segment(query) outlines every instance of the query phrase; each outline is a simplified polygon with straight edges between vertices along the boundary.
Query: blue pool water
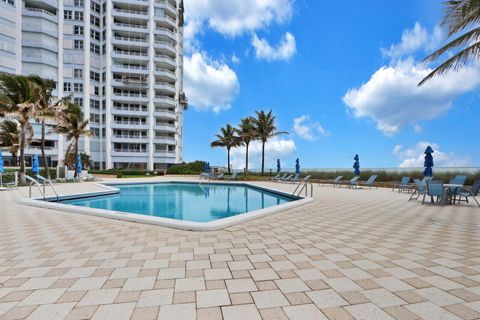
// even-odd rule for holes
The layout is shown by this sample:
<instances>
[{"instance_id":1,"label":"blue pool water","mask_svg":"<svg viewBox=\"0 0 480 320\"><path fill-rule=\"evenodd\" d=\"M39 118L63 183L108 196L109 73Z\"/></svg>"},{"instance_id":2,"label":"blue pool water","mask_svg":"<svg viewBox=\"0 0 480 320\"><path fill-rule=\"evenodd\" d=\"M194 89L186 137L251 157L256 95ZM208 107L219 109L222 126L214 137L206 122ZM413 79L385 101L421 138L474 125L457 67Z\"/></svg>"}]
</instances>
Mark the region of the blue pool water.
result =
<instances>
[{"instance_id":1,"label":"blue pool water","mask_svg":"<svg viewBox=\"0 0 480 320\"><path fill-rule=\"evenodd\" d=\"M199 222L207 222L277 205L295 200L290 197L245 185L210 184L176 183L159 183L155 184L114 185L120 190L119 194L65 200L61 200L60 203L92 208L109 210L188 221Z\"/></svg>"}]
</instances>

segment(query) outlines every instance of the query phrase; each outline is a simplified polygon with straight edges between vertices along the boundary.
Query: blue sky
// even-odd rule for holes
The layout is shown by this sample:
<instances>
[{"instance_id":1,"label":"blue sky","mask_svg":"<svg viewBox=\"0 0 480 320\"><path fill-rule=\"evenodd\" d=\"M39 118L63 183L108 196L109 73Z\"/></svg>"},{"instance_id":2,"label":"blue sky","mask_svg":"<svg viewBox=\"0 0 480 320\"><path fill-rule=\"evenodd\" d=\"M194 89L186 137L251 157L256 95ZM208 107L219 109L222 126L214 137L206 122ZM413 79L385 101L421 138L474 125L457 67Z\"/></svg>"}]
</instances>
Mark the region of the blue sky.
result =
<instances>
[{"instance_id":1,"label":"blue sky","mask_svg":"<svg viewBox=\"0 0 480 320\"><path fill-rule=\"evenodd\" d=\"M479 166L480 151L475 139L480 111L478 107L479 69L472 66L433 81L424 88L416 88L415 84L434 66L420 63L423 57L443 43L443 32L438 26L442 16L442 1L425 0L383 1L378 0L333 2L298 0L240 1L186 0L185 61L185 90L190 102L190 109L185 113L184 132L184 157L186 161L206 160L216 165L226 165L226 149L210 149L210 142L225 123L236 125L242 117L252 115L255 110L272 108L277 117L279 129L291 132L268 145L267 167L273 168L276 158L280 158L284 167L293 167L295 158L299 157L303 168L351 168L354 154L358 153L362 167L400 167L421 166L423 149L430 144L436 151L434 158L437 166ZM234 168L244 168L244 149L235 149L232 156ZM259 168L259 145L253 145L250 167Z\"/></svg>"}]
</instances>

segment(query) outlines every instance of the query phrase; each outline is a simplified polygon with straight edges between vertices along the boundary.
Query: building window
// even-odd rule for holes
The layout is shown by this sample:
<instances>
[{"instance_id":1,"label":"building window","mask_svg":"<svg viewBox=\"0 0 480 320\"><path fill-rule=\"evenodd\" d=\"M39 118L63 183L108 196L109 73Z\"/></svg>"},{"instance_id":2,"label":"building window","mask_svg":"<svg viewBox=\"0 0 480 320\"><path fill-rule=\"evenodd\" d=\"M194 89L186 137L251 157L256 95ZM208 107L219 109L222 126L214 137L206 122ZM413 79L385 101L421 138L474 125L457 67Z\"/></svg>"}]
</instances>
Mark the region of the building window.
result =
<instances>
[{"instance_id":1,"label":"building window","mask_svg":"<svg viewBox=\"0 0 480 320\"><path fill-rule=\"evenodd\" d=\"M100 110L100 101L92 99L90 99L90 106L93 110L94 109Z\"/></svg>"},{"instance_id":2,"label":"building window","mask_svg":"<svg viewBox=\"0 0 480 320\"><path fill-rule=\"evenodd\" d=\"M100 20L99 18L92 15L90 15L90 23L95 26L100 27Z\"/></svg>"},{"instance_id":3,"label":"building window","mask_svg":"<svg viewBox=\"0 0 480 320\"><path fill-rule=\"evenodd\" d=\"M96 40L100 40L100 32L99 32L95 30L91 29L90 32L91 38Z\"/></svg>"},{"instance_id":4,"label":"building window","mask_svg":"<svg viewBox=\"0 0 480 320\"><path fill-rule=\"evenodd\" d=\"M64 10L64 19L67 20L72 20L72 11L70 10Z\"/></svg>"},{"instance_id":5,"label":"building window","mask_svg":"<svg viewBox=\"0 0 480 320\"><path fill-rule=\"evenodd\" d=\"M83 98L75 97L74 99L74 103L81 107L83 107Z\"/></svg>"},{"instance_id":6,"label":"building window","mask_svg":"<svg viewBox=\"0 0 480 320\"><path fill-rule=\"evenodd\" d=\"M15 6L15 4L14 0L1 0L4 2L10 5Z\"/></svg>"},{"instance_id":7,"label":"building window","mask_svg":"<svg viewBox=\"0 0 480 320\"><path fill-rule=\"evenodd\" d=\"M93 1L91 1L91 10L95 12L100 14L101 13L100 9L101 11L101 8L99 4Z\"/></svg>"},{"instance_id":8,"label":"building window","mask_svg":"<svg viewBox=\"0 0 480 320\"><path fill-rule=\"evenodd\" d=\"M74 49L84 50L83 49L83 40L74 40Z\"/></svg>"},{"instance_id":9,"label":"building window","mask_svg":"<svg viewBox=\"0 0 480 320\"><path fill-rule=\"evenodd\" d=\"M74 83L74 92L82 93L83 91L83 84L81 83Z\"/></svg>"},{"instance_id":10,"label":"building window","mask_svg":"<svg viewBox=\"0 0 480 320\"><path fill-rule=\"evenodd\" d=\"M64 92L70 92L71 90L71 83L65 82L64 85Z\"/></svg>"},{"instance_id":11,"label":"building window","mask_svg":"<svg viewBox=\"0 0 480 320\"><path fill-rule=\"evenodd\" d=\"M100 135L100 129L98 128L92 128L91 131L94 137L99 137Z\"/></svg>"},{"instance_id":12,"label":"building window","mask_svg":"<svg viewBox=\"0 0 480 320\"><path fill-rule=\"evenodd\" d=\"M83 12L79 11L75 11L75 20L79 21L83 21L84 19L84 17Z\"/></svg>"},{"instance_id":13,"label":"building window","mask_svg":"<svg viewBox=\"0 0 480 320\"><path fill-rule=\"evenodd\" d=\"M90 71L90 79L96 81L100 81L100 74L96 72L92 71Z\"/></svg>"},{"instance_id":14,"label":"building window","mask_svg":"<svg viewBox=\"0 0 480 320\"><path fill-rule=\"evenodd\" d=\"M91 52L96 54L100 54L100 46L93 43L90 43L90 50Z\"/></svg>"},{"instance_id":15,"label":"building window","mask_svg":"<svg viewBox=\"0 0 480 320\"><path fill-rule=\"evenodd\" d=\"M97 114L92 114L94 113L90 114L90 122L95 123L100 123L100 116Z\"/></svg>"},{"instance_id":16,"label":"building window","mask_svg":"<svg viewBox=\"0 0 480 320\"><path fill-rule=\"evenodd\" d=\"M74 69L74 78L77 78L82 79L83 77L83 69Z\"/></svg>"},{"instance_id":17,"label":"building window","mask_svg":"<svg viewBox=\"0 0 480 320\"><path fill-rule=\"evenodd\" d=\"M98 86L94 86L94 93L95 95L99 95L99 87Z\"/></svg>"},{"instance_id":18,"label":"building window","mask_svg":"<svg viewBox=\"0 0 480 320\"><path fill-rule=\"evenodd\" d=\"M84 33L84 27L82 26L74 26L74 34L77 35L83 35Z\"/></svg>"},{"instance_id":19,"label":"building window","mask_svg":"<svg viewBox=\"0 0 480 320\"><path fill-rule=\"evenodd\" d=\"M84 1L82 0L74 0L74 6L81 7L85 6L84 5Z\"/></svg>"}]
</instances>

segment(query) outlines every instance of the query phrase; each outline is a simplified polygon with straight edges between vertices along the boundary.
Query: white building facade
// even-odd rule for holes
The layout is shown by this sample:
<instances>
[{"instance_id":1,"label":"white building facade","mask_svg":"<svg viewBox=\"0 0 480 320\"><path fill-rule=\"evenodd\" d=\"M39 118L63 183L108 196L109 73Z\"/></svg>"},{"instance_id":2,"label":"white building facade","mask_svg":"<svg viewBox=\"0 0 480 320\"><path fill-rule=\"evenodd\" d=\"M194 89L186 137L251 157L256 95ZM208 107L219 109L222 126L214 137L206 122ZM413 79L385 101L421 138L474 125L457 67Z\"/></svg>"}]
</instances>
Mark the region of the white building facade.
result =
<instances>
[{"instance_id":1,"label":"white building facade","mask_svg":"<svg viewBox=\"0 0 480 320\"><path fill-rule=\"evenodd\" d=\"M80 149L91 156L95 168L105 169L116 168L142 168L150 170L163 169L170 165L182 162L183 114L187 105L183 87L183 2L179 0L0 0L0 72L29 75L34 74L56 81L55 95L61 97L72 95L74 101L83 108L85 118L90 119L90 126L93 136L82 140ZM67 143L61 135L49 134L47 138L47 158L52 165L62 164ZM37 142L32 142L26 150L27 158L39 151ZM35 138L39 138L40 126L35 126Z\"/></svg>"}]
</instances>

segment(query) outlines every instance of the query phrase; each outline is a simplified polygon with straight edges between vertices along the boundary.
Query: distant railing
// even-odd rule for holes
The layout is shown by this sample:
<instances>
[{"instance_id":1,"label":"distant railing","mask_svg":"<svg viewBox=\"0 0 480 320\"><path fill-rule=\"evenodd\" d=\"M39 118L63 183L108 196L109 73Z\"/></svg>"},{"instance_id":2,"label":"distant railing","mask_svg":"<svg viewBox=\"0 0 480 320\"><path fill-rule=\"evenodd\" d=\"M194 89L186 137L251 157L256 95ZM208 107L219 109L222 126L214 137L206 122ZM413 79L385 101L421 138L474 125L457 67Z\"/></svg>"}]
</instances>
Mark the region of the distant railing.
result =
<instances>
[{"instance_id":1,"label":"distant railing","mask_svg":"<svg viewBox=\"0 0 480 320\"><path fill-rule=\"evenodd\" d=\"M25 10L33 12L38 12L54 17L57 15L46 10L38 8L25 7Z\"/></svg>"}]
</instances>

